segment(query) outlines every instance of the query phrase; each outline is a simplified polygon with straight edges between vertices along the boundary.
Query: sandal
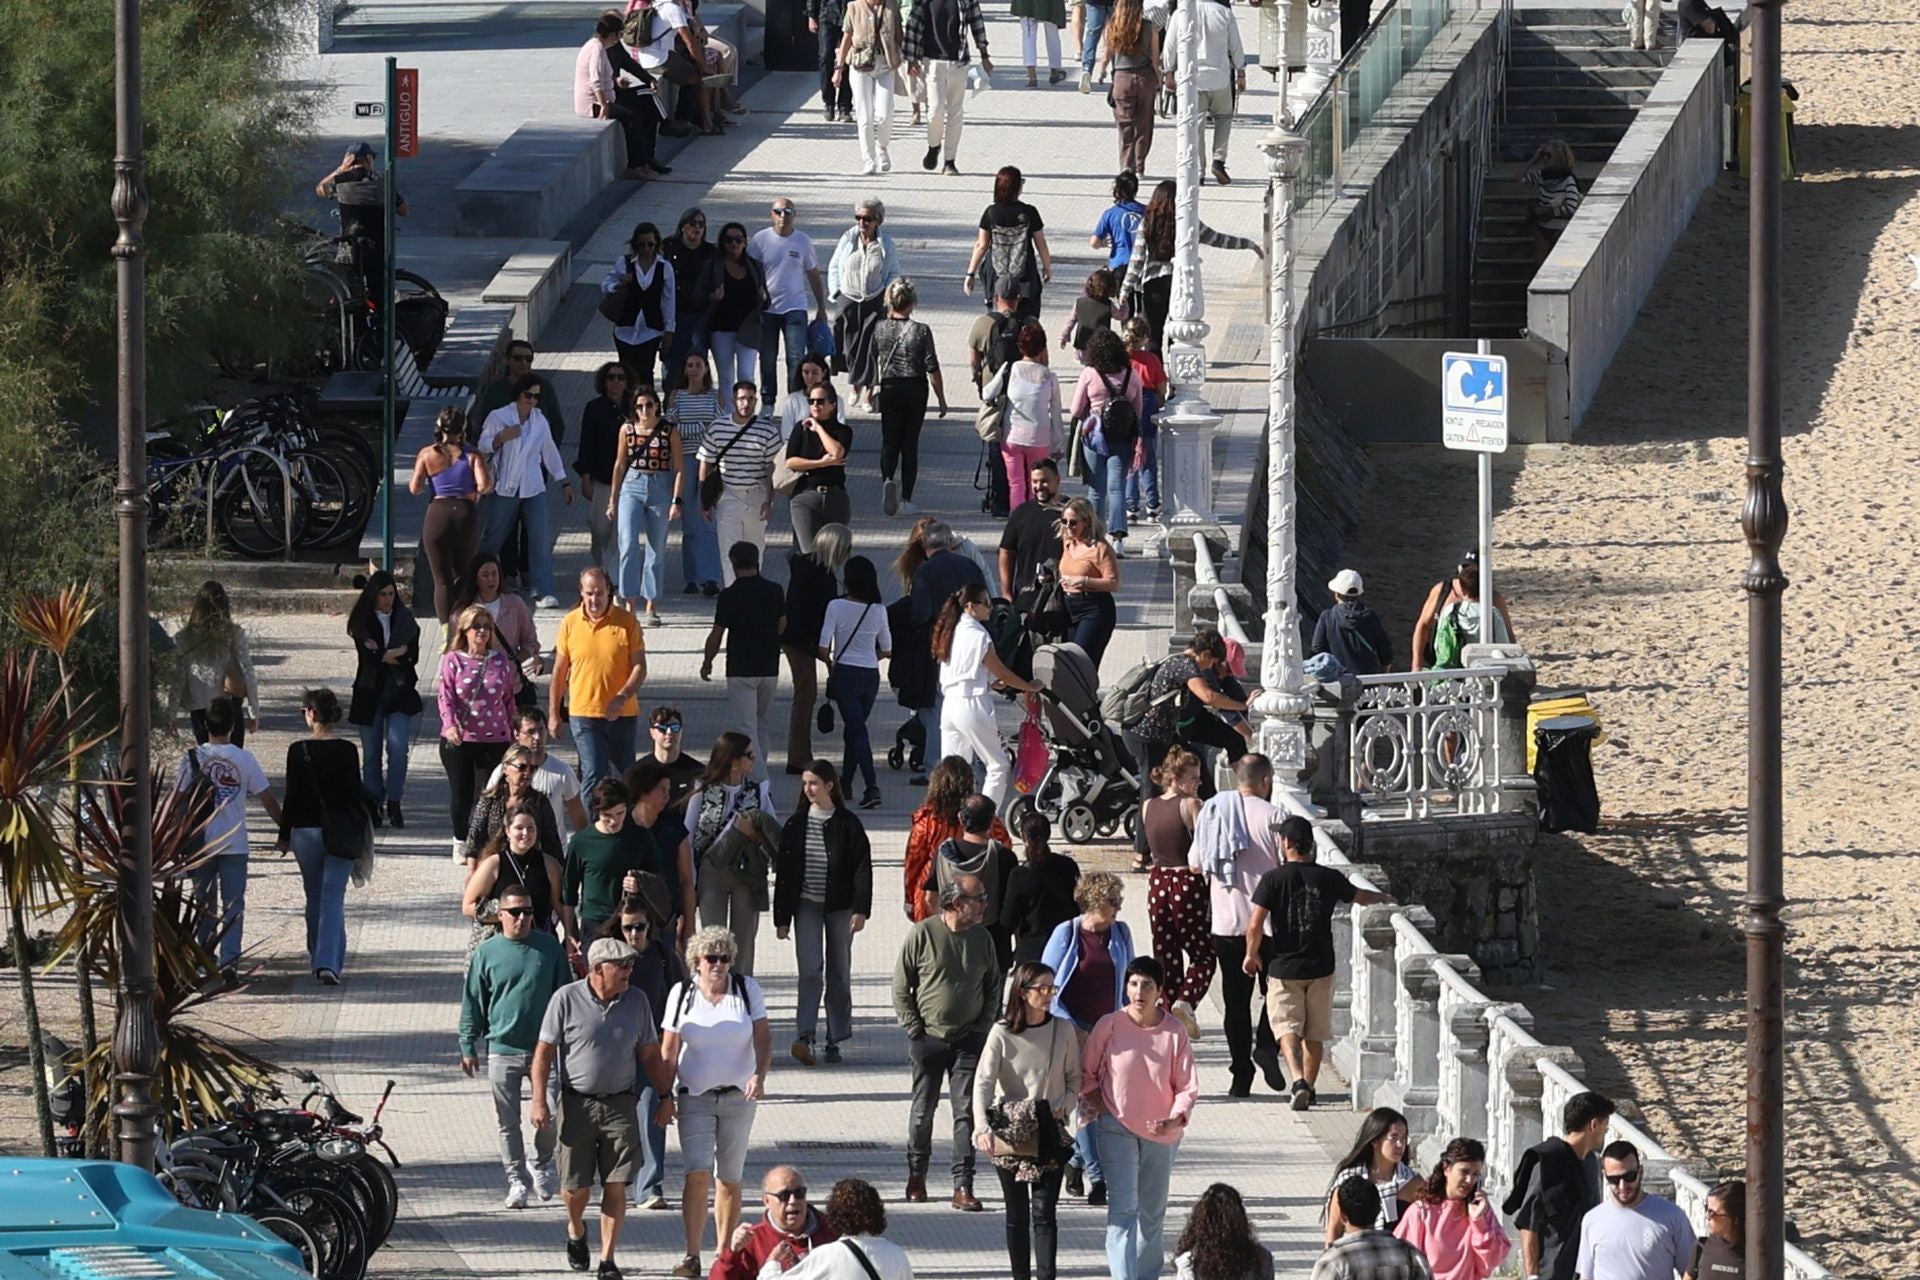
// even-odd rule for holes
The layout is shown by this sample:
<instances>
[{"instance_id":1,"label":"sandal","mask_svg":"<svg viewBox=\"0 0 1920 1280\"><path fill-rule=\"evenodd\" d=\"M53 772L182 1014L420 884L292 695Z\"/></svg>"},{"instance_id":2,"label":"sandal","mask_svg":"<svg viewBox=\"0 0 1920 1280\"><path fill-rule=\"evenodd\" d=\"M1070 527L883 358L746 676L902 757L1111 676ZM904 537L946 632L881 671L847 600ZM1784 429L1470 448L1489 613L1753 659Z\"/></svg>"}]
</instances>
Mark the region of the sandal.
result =
<instances>
[{"instance_id":1,"label":"sandal","mask_svg":"<svg viewBox=\"0 0 1920 1280\"><path fill-rule=\"evenodd\" d=\"M1148 873L1151 869L1150 856L1136 854L1129 870L1134 873Z\"/></svg>"}]
</instances>

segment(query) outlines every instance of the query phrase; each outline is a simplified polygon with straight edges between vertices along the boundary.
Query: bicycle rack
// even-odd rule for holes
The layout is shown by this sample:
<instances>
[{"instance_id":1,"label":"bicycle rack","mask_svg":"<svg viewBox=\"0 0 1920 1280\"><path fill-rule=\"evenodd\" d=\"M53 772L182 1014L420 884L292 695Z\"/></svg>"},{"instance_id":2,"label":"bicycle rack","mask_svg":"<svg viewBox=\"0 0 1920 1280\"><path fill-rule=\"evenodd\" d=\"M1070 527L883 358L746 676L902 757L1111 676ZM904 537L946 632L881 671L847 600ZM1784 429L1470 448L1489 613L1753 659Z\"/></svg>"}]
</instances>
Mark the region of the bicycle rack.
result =
<instances>
[{"instance_id":1,"label":"bicycle rack","mask_svg":"<svg viewBox=\"0 0 1920 1280\"><path fill-rule=\"evenodd\" d=\"M222 453L210 463L211 481L207 486L205 554L210 564L213 560L216 543L215 512L220 485L221 464L242 454L258 454L268 459L280 474L283 492L283 562L292 562L294 549L294 522L293 489L290 469L283 458L271 450L255 445L241 445Z\"/></svg>"}]
</instances>

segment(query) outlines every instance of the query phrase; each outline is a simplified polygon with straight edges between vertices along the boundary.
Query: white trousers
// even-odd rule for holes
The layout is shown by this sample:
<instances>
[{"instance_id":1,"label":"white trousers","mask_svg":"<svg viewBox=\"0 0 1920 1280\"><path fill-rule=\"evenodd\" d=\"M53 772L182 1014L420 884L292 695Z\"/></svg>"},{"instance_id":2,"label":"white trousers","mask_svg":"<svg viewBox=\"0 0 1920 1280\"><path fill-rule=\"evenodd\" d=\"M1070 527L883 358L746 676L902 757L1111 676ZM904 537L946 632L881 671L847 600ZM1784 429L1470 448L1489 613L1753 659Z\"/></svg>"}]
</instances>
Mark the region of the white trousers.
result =
<instances>
[{"instance_id":1,"label":"white trousers","mask_svg":"<svg viewBox=\"0 0 1920 1280\"><path fill-rule=\"evenodd\" d=\"M851 71L853 103L862 158L866 164L875 166L888 155L895 93L895 73L881 65L873 72Z\"/></svg>"},{"instance_id":2,"label":"white trousers","mask_svg":"<svg viewBox=\"0 0 1920 1280\"><path fill-rule=\"evenodd\" d=\"M735 543L746 541L765 551L767 519L761 514L770 491L768 485L749 488L725 486L715 509L715 524L724 585L733 585L734 574L728 552Z\"/></svg>"},{"instance_id":3,"label":"white trousers","mask_svg":"<svg viewBox=\"0 0 1920 1280\"><path fill-rule=\"evenodd\" d=\"M942 702L940 730L940 757L955 755L965 758L977 758L985 765L986 775L980 792L992 800L997 811L1004 805L1011 783L1011 760L998 734L992 697L947 697Z\"/></svg>"},{"instance_id":4,"label":"white trousers","mask_svg":"<svg viewBox=\"0 0 1920 1280\"><path fill-rule=\"evenodd\" d=\"M964 119L967 82L967 64L935 60L925 63L928 88L927 143L928 149L942 151L944 163L954 163L957 157Z\"/></svg>"},{"instance_id":5,"label":"white trousers","mask_svg":"<svg viewBox=\"0 0 1920 1280\"><path fill-rule=\"evenodd\" d=\"M1021 18L1022 65L1029 68L1036 67L1036 29L1044 27L1049 69L1059 70L1061 59L1061 39L1059 27L1031 18Z\"/></svg>"},{"instance_id":6,"label":"white trousers","mask_svg":"<svg viewBox=\"0 0 1920 1280\"><path fill-rule=\"evenodd\" d=\"M1629 29L1633 49L1651 49L1659 47L1658 37L1661 14L1659 0L1625 0L1622 16Z\"/></svg>"},{"instance_id":7,"label":"white trousers","mask_svg":"<svg viewBox=\"0 0 1920 1280\"><path fill-rule=\"evenodd\" d=\"M727 677L728 727L749 737L755 746L753 775L757 781L768 781L767 760L773 740L771 736L771 713L779 683L777 674L753 677Z\"/></svg>"}]
</instances>

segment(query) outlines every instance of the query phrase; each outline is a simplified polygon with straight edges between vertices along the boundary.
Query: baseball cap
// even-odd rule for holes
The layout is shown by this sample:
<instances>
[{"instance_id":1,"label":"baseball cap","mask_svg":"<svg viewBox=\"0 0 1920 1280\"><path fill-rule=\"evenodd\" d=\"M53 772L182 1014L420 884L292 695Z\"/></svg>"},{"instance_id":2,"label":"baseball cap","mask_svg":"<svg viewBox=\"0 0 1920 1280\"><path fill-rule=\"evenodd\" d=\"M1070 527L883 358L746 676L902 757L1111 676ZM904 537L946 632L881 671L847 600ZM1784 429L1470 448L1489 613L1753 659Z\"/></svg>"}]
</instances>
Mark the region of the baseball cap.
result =
<instances>
[{"instance_id":1,"label":"baseball cap","mask_svg":"<svg viewBox=\"0 0 1920 1280\"><path fill-rule=\"evenodd\" d=\"M1477 547L1469 547L1461 556L1458 563L1462 567L1472 566L1477 567L1479 563L1479 552Z\"/></svg>"},{"instance_id":2,"label":"baseball cap","mask_svg":"<svg viewBox=\"0 0 1920 1280\"><path fill-rule=\"evenodd\" d=\"M1363 593L1363 580L1356 571L1349 569L1341 569L1327 584L1329 591L1339 597L1356 597Z\"/></svg>"},{"instance_id":3,"label":"baseball cap","mask_svg":"<svg viewBox=\"0 0 1920 1280\"><path fill-rule=\"evenodd\" d=\"M357 157L366 158L372 157L375 153L374 147L369 143L363 140L353 145L349 150L349 154Z\"/></svg>"},{"instance_id":4,"label":"baseball cap","mask_svg":"<svg viewBox=\"0 0 1920 1280\"><path fill-rule=\"evenodd\" d=\"M589 947L587 960L589 968L605 963L621 965L631 965L636 959L638 954L635 949L624 941L616 938L604 937L593 941Z\"/></svg>"}]
</instances>

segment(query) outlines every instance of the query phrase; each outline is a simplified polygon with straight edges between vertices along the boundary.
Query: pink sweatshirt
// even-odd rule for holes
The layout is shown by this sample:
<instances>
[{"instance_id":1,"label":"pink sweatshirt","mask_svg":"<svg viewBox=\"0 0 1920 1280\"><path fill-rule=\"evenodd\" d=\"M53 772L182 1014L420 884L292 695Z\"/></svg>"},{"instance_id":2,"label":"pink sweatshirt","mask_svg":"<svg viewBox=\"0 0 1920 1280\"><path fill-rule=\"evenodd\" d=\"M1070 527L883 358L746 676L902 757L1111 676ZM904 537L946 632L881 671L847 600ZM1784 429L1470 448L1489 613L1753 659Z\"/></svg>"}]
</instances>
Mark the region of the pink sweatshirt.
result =
<instances>
[{"instance_id":1,"label":"pink sweatshirt","mask_svg":"<svg viewBox=\"0 0 1920 1280\"><path fill-rule=\"evenodd\" d=\"M1457 1202L1445 1201L1434 1203L1420 1201L1406 1207L1394 1231L1395 1236L1421 1250L1426 1257L1435 1280L1485 1280L1508 1258L1513 1241L1505 1234L1492 1205L1477 1219L1471 1219Z\"/></svg>"},{"instance_id":2,"label":"pink sweatshirt","mask_svg":"<svg viewBox=\"0 0 1920 1280\"><path fill-rule=\"evenodd\" d=\"M1082 1097L1098 1093L1105 1110L1138 1138L1171 1145L1185 1135L1184 1125L1157 1134L1148 1128L1152 1121L1172 1117L1189 1118L1198 1093L1190 1042L1183 1026L1172 1015L1163 1015L1157 1027L1141 1028L1123 1009L1098 1020L1083 1048Z\"/></svg>"}]
</instances>

